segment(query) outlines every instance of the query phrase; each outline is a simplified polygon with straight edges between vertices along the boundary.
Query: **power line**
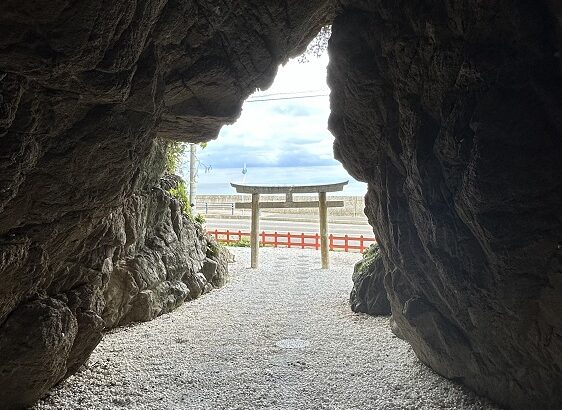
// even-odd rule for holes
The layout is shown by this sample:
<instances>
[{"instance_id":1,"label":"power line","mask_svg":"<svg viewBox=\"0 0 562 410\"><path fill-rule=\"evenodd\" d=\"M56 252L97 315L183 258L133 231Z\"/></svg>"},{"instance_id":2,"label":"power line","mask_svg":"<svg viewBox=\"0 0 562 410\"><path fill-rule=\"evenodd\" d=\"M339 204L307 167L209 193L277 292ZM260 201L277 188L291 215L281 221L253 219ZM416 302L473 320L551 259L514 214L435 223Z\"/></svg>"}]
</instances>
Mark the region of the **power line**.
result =
<instances>
[{"instance_id":1,"label":"power line","mask_svg":"<svg viewBox=\"0 0 562 410\"><path fill-rule=\"evenodd\" d=\"M322 97L329 96L329 94L320 94L316 95L299 96L287 97L276 98L260 99L249 99L245 101L247 102L261 102L268 101L287 100L298 99L309 98Z\"/></svg>"},{"instance_id":2,"label":"power line","mask_svg":"<svg viewBox=\"0 0 562 410\"><path fill-rule=\"evenodd\" d=\"M330 90L322 89L318 89L314 90L305 90L303 91L285 92L272 93L268 94L254 95L250 98L260 98L271 97L279 95L292 95L316 93L329 91Z\"/></svg>"}]
</instances>

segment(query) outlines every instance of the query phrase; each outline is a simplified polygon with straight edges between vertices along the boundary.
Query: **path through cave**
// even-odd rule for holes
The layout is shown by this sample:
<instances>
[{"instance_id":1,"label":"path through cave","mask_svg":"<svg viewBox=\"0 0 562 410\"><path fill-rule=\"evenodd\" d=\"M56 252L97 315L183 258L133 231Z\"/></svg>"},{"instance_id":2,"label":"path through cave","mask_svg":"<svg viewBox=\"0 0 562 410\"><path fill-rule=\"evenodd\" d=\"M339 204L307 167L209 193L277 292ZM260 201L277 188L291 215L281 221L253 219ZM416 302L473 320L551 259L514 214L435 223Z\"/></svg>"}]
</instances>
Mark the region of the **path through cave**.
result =
<instances>
[{"instance_id":1,"label":"path through cave","mask_svg":"<svg viewBox=\"0 0 562 410\"><path fill-rule=\"evenodd\" d=\"M107 409L144 409L337 410L346 409L489 410L498 409L488 401L434 373L419 361L407 343L395 337L390 331L387 318L352 313L349 308L350 267L360 256L356 254L332 252L332 267L328 270L319 269L319 253L313 250L262 248L262 268L249 270L249 248L230 248L236 256L236 262L230 265L231 281L228 285L151 322L118 329L105 336L84 369L66 381L33 409L40 410L68 408Z\"/></svg>"},{"instance_id":2,"label":"path through cave","mask_svg":"<svg viewBox=\"0 0 562 410\"><path fill-rule=\"evenodd\" d=\"M331 90L329 127L335 139L334 155L356 179L367 182L366 212L380 246L384 270L384 291L389 299L395 326L421 361L446 378L454 379L508 408L562 409L562 71L562 7L559 0L395 0L286 0L229 2L221 0L109 0L86 2L79 0L10 0L0 2L0 379L0 406L10 410L30 405L78 370L101 339L104 329L153 318L221 285L210 266L217 266L201 228L181 212L181 204L169 195L170 181L162 180L166 163L161 138L198 142L213 139L224 124L236 121L242 103L256 88L267 89L279 64L300 53L323 25L332 23L328 83ZM376 349L370 337L358 349Z\"/></svg>"}]
</instances>

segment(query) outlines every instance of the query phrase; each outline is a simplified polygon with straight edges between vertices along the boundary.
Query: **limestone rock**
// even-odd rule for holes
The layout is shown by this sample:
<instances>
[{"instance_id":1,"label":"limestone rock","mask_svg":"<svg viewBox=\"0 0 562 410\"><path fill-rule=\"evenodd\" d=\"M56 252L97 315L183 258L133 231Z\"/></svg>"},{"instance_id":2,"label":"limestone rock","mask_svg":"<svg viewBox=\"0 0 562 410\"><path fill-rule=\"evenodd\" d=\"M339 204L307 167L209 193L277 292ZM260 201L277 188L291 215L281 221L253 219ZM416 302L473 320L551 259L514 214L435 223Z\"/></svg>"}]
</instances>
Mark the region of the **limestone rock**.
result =
<instances>
[{"instance_id":1,"label":"limestone rock","mask_svg":"<svg viewBox=\"0 0 562 410\"><path fill-rule=\"evenodd\" d=\"M386 271L378 245L371 245L366 251L362 260L355 265L352 279L354 283L350 296L351 309L355 312L366 313L372 315L378 315L387 316L391 314L390 304L387 297L384 282Z\"/></svg>"},{"instance_id":2,"label":"limestone rock","mask_svg":"<svg viewBox=\"0 0 562 410\"><path fill-rule=\"evenodd\" d=\"M331 90L330 128L335 136L334 153L352 175L368 183L366 210L389 271L385 282L395 324L421 360L446 377L455 379L511 409L562 409L562 294L561 279L562 207L562 80L556 19L546 1L475 1L391 2L346 0L333 26L330 47L329 83Z\"/></svg>"}]
</instances>

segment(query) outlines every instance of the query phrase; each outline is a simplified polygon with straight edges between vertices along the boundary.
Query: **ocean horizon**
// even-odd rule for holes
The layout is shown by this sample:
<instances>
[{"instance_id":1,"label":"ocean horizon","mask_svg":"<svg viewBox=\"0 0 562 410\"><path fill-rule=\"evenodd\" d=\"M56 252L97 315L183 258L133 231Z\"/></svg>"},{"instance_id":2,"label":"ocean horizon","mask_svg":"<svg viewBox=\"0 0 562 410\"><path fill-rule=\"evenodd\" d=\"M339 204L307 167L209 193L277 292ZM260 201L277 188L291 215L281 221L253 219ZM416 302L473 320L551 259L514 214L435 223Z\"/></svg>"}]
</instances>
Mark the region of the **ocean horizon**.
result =
<instances>
[{"instance_id":1,"label":"ocean horizon","mask_svg":"<svg viewBox=\"0 0 562 410\"><path fill-rule=\"evenodd\" d=\"M199 168L197 179L197 195L225 195L236 194L235 190L230 184L231 182L238 183L272 185L304 185L325 184L349 181L343 191L334 193L332 195L349 196L364 196L367 190L367 185L352 178L341 165L332 165L328 166L288 167L248 167L245 176L242 172L242 168L214 168L207 172L203 168ZM185 180L189 180L189 167L184 167L180 174Z\"/></svg>"}]
</instances>

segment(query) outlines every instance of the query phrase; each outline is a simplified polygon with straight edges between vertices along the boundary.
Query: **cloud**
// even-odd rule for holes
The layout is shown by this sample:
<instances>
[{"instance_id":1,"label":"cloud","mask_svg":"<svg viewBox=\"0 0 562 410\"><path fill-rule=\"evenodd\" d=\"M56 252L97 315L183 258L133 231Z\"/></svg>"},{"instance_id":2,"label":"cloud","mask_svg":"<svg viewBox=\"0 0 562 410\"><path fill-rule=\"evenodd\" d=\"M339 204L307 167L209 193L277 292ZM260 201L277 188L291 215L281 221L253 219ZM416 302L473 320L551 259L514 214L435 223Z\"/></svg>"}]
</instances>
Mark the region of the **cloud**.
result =
<instances>
[{"instance_id":1,"label":"cloud","mask_svg":"<svg viewBox=\"0 0 562 410\"><path fill-rule=\"evenodd\" d=\"M333 158L333 137L327 129L327 123L330 112L328 96L311 98L287 99L279 99L306 91L308 95L329 94L326 82L326 66L329 59L326 55L319 59L303 65L293 61L280 68L276 78L270 89L254 93L249 99L273 99L272 101L246 102L243 106L242 114L236 123L222 128L217 140L210 141L205 149L199 149L198 156L200 162L207 166L212 166L212 170L208 173L200 166L198 179L201 192L214 193L233 193L228 182L232 181L269 184L287 183L304 184L326 183L350 179L350 184L343 193L363 195L367 185L353 181L338 161ZM187 178L189 172L187 159L181 173ZM247 167L246 177L241 173L244 163ZM283 93L275 97L270 94Z\"/></svg>"},{"instance_id":2,"label":"cloud","mask_svg":"<svg viewBox=\"0 0 562 410\"><path fill-rule=\"evenodd\" d=\"M277 106L272 109L273 113L282 115L286 115L294 117L303 117L310 116L312 112L310 108L295 104L288 104L281 106Z\"/></svg>"},{"instance_id":3,"label":"cloud","mask_svg":"<svg viewBox=\"0 0 562 410\"><path fill-rule=\"evenodd\" d=\"M270 101L246 102L243 106L242 115L235 124L223 127L217 140L209 142L206 149L200 151L199 157L202 162L215 168L233 168L242 167L244 163L253 167L280 167L334 165L339 164L333 157L333 137L326 128L329 114L329 97L325 96L312 98L287 99L279 100L272 94L279 93L282 98L291 97L290 93L307 91L314 95L329 93L325 78L328 59L327 55L304 65L293 60L280 69L274 83L269 90L257 92L249 99L274 99Z\"/></svg>"}]
</instances>

